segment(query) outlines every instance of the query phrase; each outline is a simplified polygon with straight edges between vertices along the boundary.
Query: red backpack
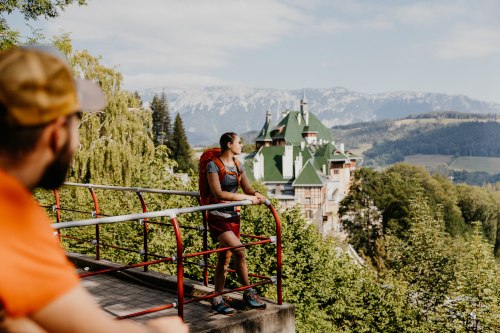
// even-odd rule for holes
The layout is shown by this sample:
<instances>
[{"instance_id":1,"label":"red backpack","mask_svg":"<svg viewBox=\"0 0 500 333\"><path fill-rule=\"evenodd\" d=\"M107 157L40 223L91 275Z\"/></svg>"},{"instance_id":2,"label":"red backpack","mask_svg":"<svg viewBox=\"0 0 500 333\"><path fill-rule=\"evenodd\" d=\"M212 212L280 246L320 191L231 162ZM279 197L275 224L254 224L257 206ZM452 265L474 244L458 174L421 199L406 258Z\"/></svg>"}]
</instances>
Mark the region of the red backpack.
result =
<instances>
[{"instance_id":1,"label":"red backpack","mask_svg":"<svg viewBox=\"0 0 500 333\"><path fill-rule=\"evenodd\" d=\"M210 148L203 152L200 158L199 165L199 185L200 201L201 205L205 205L218 203L222 202L216 198L212 193L208 181L207 172L207 168L208 164L212 161L216 164L219 169L219 173L218 174L221 183L227 173L235 176L238 182L238 186L240 186L241 176L241 166L240 162L236 159L234 159L237 170L237 173L232 172L225 169L224 163L220 160L221 150L220 148Z\"/></svg>"}]
</instances>

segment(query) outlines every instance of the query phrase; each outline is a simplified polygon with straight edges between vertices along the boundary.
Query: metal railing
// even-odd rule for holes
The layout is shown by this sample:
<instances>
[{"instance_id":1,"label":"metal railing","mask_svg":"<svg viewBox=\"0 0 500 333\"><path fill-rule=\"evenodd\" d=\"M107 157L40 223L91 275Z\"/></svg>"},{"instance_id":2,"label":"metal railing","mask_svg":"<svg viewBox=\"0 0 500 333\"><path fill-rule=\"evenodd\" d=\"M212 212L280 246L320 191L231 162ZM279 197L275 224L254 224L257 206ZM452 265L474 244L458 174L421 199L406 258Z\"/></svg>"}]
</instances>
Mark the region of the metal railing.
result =
<instances>
[{"instance_id":1,"label":"metal railing","mask_svg":"<svg viewBox=\"0 0 500 333\"><path fill-rule=\"evenodd\" d=\"M177 266L177 289L178 301L142 311L118 317L118 319L130 318L175 307L177 307L179 316L184 317L184 305L190 303L237 291L245 290L255 286L274 283L277 285L277 304L282 305L282 261L281 228L279 216L268 199L265 203L274 218L276 226L276 236L240 235L256 240L239 246L219 248L212 250L208 250L206 212L212 210L231 207L252 205L250 200L200 206L177 208L148 212L146 203L142 193L151 193L200 197L198 192L167 190L86 184L72 183L65 183L66 186L87 188L92 196L94 209L91 213L92 219L61 222L61 211L68 211L82 213L86 212L79 210L62 208L58 191L54 189L55 205L50 207L56 214L57 223L51 224L60 238L68 238L80 241L88 241L65 235L61 235L60 230L67 228L75 228L95 225L95 238L92 242L96 248L96 259L101 260L100 248L104 246L125 251L132 251L123 247L102 243L100 239L101 234L100 225L136 221L143 225L143 249L141 253L143 261L135 264L79 274L81 278L139 267L143 267L145 272L150 265L166 262L175 262ZM208 268L215 268L208 264L208 256L213 253L258 245L273 243L276 247L276 256L277 260L276 277L270 277L249 273L250 277L262 279L263 281L233 289L227 289L221 292L185 300L184 289L184 263L186 259L203 255L203 267L204 285L208 287ZM135 192L139 199L143 212L132 214L113 216L104 216L100 214L100 208L98 199L94 189ZM150 261L148 250L148 224L152 223L165 225L165 223L154 222L149 219L168 216L176 238L176 255L168 257L152 254L160 259ZM203 250L195 253L183 253L182 228L202 230L203 240ZM177 216L183 214L201 212L203 225L197 228L180 225Z\"/></svg>"}]
</instances>

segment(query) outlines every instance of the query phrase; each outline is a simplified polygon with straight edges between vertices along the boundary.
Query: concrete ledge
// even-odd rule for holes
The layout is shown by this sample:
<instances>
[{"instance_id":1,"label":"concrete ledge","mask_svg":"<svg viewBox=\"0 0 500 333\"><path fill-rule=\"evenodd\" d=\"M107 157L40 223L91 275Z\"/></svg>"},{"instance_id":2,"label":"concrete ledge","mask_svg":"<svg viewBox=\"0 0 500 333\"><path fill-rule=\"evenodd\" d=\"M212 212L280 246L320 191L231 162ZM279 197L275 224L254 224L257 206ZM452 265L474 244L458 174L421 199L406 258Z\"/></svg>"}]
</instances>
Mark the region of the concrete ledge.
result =
<instances>
[{"instance_id":1,"label":"concrete ledge","mask_svg":"<svg viewBox=\"0 0 500 333\"><path fill-rule=\"evenodd\" d=\"M248 332L257 333L264 333L271 332L284 333L295 332L294 306L288 304L284 304L280 306L269 307L265 310L251 310L238 316L230 317L207 323L205 329L193 330L190 332L205 333L244 333Z\"/></svg>"},{"instance_id":2,"label":"concrete ledge","mask_svg":"<svg viewBox=\"0 0 500 333\"><path fill-rule=\"evenodd\" d=\"M190 331L202 333L241 333L245 332L258 333L276 332L281 333L295 332L294 306L289 304L278 305L272 300L265 299L269 306L264 310L257 310L239 311L236 315L229 317L221 315L217 315L220 319L208 321L202 323L190 322ZM113 272L108 274L130 283L144 285L153 288L161 289L176 293L177 287L177 278L152 271L144 272L142 268L127 269L125 272ZM95 271L108 268L116 268L123 265L104 260L99 261L84 255L72 253L68 253L69 259L74 263L77 268L91 271ZM213 287L205 287L202 283L188 279L184 279L184 285L185 293L198 296L205 295L213 291ZM225 294L231 299L230 303L235 309L243 309L242 293L234 292L236 293ZM207 312L210 305L206 304Z\"/></svg>"}]
</instances>

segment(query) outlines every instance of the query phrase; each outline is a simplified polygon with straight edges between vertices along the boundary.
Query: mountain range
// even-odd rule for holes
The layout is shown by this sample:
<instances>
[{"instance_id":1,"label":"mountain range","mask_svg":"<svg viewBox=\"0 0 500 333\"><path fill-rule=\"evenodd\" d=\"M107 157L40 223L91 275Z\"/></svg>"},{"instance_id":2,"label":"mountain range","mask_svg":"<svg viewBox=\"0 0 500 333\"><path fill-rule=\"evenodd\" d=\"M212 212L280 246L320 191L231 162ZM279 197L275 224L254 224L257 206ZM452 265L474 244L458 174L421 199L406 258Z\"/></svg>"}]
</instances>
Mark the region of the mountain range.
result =
<instances>
[{"instance_id":1,"label":"mountain range","mask_svg":"<svg viewBox=\"0 0 500 333\"><path fill-rule=\"evenodd\" d=\"M150 102L155 94L165 92L168 100L172 119L177 112L181 114L190 144L195 146L215 144L223 132L232 131L240 133L261 129L265 121L265 113L270 110L274 124L280 119L283 111L290 110L298 110L300 100L305 95L309 105L309 111L313 113L328 127L366 121L403 118L409 115L435 111L455 111L459 112L500 114L500 104L476 100L463 95L450 95L441 93L400 91L372 94L358 92L339 87L324 89L300 89L292 90L242 87L238 86L213 86L201 88L154 88L145 90L141 94L143 101Z\"/></svg>"}]
</instances>

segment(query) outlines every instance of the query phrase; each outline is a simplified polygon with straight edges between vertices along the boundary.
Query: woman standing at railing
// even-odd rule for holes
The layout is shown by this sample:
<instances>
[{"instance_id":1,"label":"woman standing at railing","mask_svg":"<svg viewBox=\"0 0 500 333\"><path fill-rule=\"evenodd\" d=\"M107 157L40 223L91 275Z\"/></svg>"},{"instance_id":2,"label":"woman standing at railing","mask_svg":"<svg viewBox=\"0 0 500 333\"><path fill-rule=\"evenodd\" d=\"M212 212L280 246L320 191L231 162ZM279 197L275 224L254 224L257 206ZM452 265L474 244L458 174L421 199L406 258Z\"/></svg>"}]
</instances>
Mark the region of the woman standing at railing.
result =
<instances>
[{"instance_id":1,"label":"woman standing at railing","mask_svg":"<svg viewBox=\"0 0 500 333\"><path fill-rule=\"evenodd\" d=\"M214 198L219 201L234 201L251 200L254 205L266 202L265 196L253 189L248 180L243 166L236 160L235 156L241 154L242 144L240 137L234 132L223 133L220 139L221 155L207 164L207 177L211 192ZM210 211L208 215L208 224L211 237L218 242L220 247L233 247L241 245L240 236L240 212L234 208L227 209ZM235 265L234 266L240 281L244 286L250 285L247 268L244 248L237 248L230 251L219 252L215 275L215 292L222 292L224 288L228 266L232 255L234 254ZM263 309L267 306L251 287L245 291L243 297L246 305L252 308ZM219 313L229 315L235 314L235 310L222 300L222 296L218 296L213 299L212 309ZM241 185L244 194L236 193ZM224 174L221 178L221 169Z\"/></svg>"}]
</instances>

